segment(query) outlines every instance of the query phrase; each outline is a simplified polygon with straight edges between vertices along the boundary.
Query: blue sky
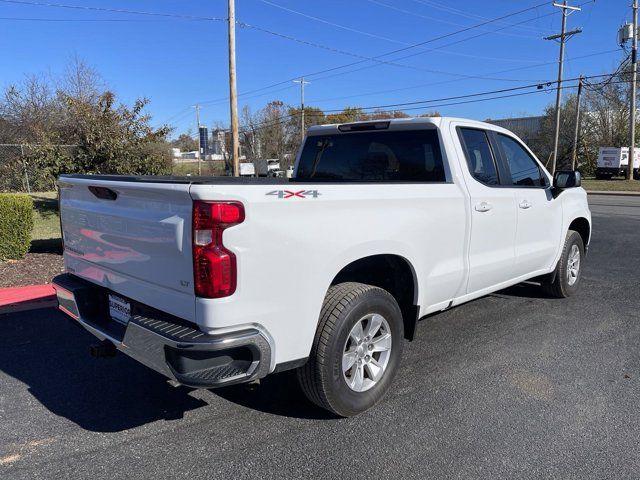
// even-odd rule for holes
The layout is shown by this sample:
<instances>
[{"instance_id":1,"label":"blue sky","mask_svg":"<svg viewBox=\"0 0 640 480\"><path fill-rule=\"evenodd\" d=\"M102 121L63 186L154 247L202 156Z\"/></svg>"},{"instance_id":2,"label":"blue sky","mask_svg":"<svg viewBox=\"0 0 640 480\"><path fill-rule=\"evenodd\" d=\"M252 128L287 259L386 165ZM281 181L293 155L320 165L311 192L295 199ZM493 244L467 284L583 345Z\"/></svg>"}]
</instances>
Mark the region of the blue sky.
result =
<instances>
[{"instance_id":1,"label":"blue sky","mask_svg":"<svg viewBox=\"0 0 640 480\"><path fill-rule=\"evenodd\" d=\"M226 22L47 7L0 1L0 46L4 55L0 67L1 87L21 80L26 74L41 73L57 77L75 54L99 71L107 83L126 103L144 95L152 100L149 109L155 124L167 121L179 132L195 127L194 103L202 103L202 122L228 124L227 30ZM542 3L542 0L457 0L236 0L237 21L300 40L296 41L247 27L237 29L238 90L240 94L282 82L278 87L240 96L239 103L257 109L274 98L296 105L299 101L299 86L289 79L373 57ZM540 7L488 25L380 59L403 66L367 61L348 68L307 76L306 104L335 110L347 105L370 106L451 97L556 79L558 44L541 38L560 30L560 15L550 0ZM569 41L564 78L614 71L623 56L615 37L620 23L630 19L630 0L571 0L571 5L583 4L582 11L569 16L568 29L582 27L585 31ZM119 1L93 0L45 0L52 3L207 17L226 18L227 0L141 0ZM480 119L536 114L555 99L553 91L484 102L436 107L443 114Z\"/></svg>"}]
</instances>

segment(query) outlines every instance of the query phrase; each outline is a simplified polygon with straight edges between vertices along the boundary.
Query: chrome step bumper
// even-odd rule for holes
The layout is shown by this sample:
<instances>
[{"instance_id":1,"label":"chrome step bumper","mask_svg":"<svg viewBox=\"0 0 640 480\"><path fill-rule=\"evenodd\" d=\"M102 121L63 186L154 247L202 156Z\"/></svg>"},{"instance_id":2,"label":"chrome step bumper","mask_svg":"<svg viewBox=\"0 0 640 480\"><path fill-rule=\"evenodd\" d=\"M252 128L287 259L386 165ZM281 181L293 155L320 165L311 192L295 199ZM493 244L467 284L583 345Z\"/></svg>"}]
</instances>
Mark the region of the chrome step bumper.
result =
<instances>
[{"instance_id":1,"label":"chrome step bumper","mask_svg":"<svg viewBox=\"0 0 640 480\"><path fill-rule=\"evenodd\" d=\"M136 302L132 300L132 317L126 326L109 318L107 299L109 290L69 274L64 274L54 278L53 285L56 290L59 308L100 340L109 340L119 350L148 367L183 385L198 388L210 388L249 381L266 376L269 372L272 353L270 343L264 334L253 327L229 333L209 335L197 329L195 325Z\"/></svg>"}]
</instances>

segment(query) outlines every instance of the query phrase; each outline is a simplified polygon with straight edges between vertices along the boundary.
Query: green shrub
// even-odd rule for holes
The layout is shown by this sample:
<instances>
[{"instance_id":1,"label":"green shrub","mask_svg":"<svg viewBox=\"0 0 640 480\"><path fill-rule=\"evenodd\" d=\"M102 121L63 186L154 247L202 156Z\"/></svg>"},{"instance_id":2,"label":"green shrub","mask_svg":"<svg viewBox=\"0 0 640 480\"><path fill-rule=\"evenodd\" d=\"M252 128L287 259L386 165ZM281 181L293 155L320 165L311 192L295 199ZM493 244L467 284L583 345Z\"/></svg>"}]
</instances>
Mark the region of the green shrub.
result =
<instances>
[{"instance_id":1,"label":"green shrub","mask_svg":"<svg viewBox=\"0 0 640 480\"><path fill-rule=\"evenodd\" d=\"M0 260L23 258L29 249L31 240L31 235L33 228L33 200L29 195L21 194L2 193L0 196Z\"/></svg>"}]
</instances>

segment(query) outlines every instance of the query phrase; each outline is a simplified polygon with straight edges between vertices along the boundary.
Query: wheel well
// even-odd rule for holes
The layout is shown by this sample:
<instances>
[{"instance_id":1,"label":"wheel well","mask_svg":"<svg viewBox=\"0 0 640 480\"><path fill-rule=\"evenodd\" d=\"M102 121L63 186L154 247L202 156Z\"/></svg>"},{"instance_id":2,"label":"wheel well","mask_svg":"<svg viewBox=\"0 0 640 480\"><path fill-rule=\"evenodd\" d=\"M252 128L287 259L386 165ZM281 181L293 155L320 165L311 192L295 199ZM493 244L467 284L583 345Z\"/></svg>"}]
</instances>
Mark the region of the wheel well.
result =
<instances>
[{"instance_id":1,"label":"wheel well","mask_svg":"<svg viewBox=\"0 0 640 480\"><path fill-rule=\"evenodd\" d=\"M365 257L348 264L340 271L333 280L331 285L346 282L357 282L380 287L387 291L395 298L402 312L406 339L412 340L415 334L418 314L417 297L417 290L413 268L407 260L397 255L385 254Z\"/></svg>"},{"instance_id":2,"label":"wheel well","mask_svg":"<svg viewBox=\"0 0 640 480\"><path fill-rule=\"evenodd\" d=\"M586 249L590 236L590 224L586 218L581 217L573 220L569 226L569 230L575 231L579 233L583 241L585 248Z\"/></svg>"}]
</instances>

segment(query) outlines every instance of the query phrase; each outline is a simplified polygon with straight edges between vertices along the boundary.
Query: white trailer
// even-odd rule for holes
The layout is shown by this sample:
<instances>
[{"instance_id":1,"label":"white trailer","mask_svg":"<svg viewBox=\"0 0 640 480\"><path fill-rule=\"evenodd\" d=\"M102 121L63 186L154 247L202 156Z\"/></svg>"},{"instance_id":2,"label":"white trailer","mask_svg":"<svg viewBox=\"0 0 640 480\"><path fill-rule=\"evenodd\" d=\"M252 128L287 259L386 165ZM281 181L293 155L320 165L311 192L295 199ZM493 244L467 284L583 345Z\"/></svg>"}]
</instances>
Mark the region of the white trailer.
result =
<instances>
[{"instance_id":1,"label":"white trailer","mask_svg":"<svg viewBox=\"0 0 640 480\"><path fill-rule=\"evenodd\" d=\"M614 176L627 176L628 169L629 147L600 147L597 165L596 174L596 179L610 179ZM638 179L638 170L640 166L640 148L636 147L634 150L634 177Z\"/></svg>"},{"instance_id":2,"label":"white trailer","mask_svg":"<svg viewBox=\"0 0 640 480\"><path fill-rule=\"evenodd\" d=\"M253 163L249 162L243 162L239 164L240 168L240 176L245 177L249 176L250 177L254 177L256 174L255 167Z\"/></svg>"}]
</instances>

